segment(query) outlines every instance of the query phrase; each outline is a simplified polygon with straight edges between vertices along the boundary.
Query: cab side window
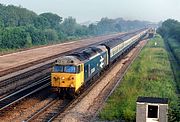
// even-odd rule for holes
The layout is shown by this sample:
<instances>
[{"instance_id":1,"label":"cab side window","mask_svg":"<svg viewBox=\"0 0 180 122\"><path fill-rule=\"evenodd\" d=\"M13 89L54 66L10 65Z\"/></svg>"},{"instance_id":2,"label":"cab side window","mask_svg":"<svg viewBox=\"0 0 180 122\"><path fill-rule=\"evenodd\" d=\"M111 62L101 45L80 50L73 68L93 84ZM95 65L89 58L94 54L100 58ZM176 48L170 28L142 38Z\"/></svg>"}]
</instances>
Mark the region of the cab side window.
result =
<instances>
[{"instance_id":1,"label":"cab side window","mask_svg":"<svg viewBox=\"0 0 180 122\"><path fill-rule=\"evenodd\" d=\"M81 66L79 66L81 65L77 66L77 73L80 73L81 71Z\"/></svg>"}]
</instances>

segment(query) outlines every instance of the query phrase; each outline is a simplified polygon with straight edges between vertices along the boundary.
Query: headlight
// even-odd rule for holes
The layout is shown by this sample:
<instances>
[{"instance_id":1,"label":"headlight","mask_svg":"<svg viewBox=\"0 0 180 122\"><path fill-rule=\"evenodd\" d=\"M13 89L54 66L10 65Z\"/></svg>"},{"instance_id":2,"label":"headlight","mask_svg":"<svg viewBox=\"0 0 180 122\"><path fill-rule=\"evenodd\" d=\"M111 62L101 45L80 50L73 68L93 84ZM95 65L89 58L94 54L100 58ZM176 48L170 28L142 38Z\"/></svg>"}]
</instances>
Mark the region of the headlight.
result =
<instances>
[{"instance_id":1,"label":"headlight","mask_svg":"<svg viewBox=\"0 0 180 122\"><path fill-rule=\"evenodd\" d=\"M76 78L73 76L71 76L67 79L70 80L74 80Z\"/></svg>"},{"instance_id":2,"label":"headlight","mask_svg":"<svg viewBox=\"0 0 180 122\"><path fill-rule=\"evenodd\" d=\"M74 87L74 84L71 84L70 87Z\"/></svg>"},{"instance_id":3,"label":"headlight","mask_svg":"<svg viewBox=\"0 0 180 122\"><path fill-rule=\"evenodd\" d=\"M58 77L53 77L54 81L60 81L60 78Z\"/></svg>"}]
</instances>

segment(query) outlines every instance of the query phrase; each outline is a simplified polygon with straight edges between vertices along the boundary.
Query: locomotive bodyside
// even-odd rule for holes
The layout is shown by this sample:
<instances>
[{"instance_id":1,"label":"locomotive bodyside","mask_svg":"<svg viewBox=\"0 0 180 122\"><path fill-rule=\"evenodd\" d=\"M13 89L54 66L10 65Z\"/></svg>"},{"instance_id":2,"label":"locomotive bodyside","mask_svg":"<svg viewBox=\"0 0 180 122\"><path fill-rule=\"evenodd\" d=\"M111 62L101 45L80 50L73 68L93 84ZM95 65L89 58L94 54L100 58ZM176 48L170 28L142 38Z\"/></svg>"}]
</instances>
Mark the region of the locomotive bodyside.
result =
<instances>
[{"instance_id":1,"label":"locomotive bodyside","mask_svg":"<svg viewBox=\"0 0 180 122\"><path fill-rule=\"evenodd\" d=\"M101 45L101 50L103 51L101 51L96 55L90 58L86 61L84 63L84 81L86 82L90 81L90 79L96 75L98 75L103 69L105 67L108 65L108 53L106 48L102 46Z\"/></svg>"}]
</instances>

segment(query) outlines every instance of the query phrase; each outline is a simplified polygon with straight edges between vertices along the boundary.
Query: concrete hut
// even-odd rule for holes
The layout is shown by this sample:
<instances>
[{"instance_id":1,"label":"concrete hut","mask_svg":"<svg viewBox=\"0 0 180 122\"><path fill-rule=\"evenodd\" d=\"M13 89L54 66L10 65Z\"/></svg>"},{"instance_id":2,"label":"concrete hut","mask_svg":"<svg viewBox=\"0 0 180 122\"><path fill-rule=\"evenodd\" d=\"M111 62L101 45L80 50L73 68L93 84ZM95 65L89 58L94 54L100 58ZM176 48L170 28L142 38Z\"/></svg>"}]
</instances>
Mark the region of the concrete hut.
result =
<instances>
[{"instance_id":1,"label":"concrete hut","mask_svg":"<svg viewBox=\"0 0 180 122\"><path fill-rule=\"evenodd\" d=\"M136 109L136 122L168 122L168 100L167 98L163 98L147 97L138 97L136 104L137 104Z\"/></svg>"}]
</instances>

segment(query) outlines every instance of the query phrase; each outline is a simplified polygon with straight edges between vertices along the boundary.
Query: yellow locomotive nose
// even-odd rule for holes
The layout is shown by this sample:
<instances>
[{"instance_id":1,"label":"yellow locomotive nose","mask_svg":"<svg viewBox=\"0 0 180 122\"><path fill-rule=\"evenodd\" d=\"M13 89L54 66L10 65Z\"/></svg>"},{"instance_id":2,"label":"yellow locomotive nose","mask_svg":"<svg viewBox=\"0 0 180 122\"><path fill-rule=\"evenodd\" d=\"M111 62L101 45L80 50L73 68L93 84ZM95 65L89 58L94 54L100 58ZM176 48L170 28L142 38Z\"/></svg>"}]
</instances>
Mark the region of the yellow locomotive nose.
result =
<instances>
[{"instance_id":1,"label":"yellow locomotive nose","mask_svg":"<svg viewBox=\"0 0 180 122\"><path fill-rule=\"evenodd\" d=\"M75 75L72 75L71 73L71 75L67 73L60 73L62 74L53 73L52 76L52 84L50 84L54 87L75 87L74 83L75 85L75 78L76 80Z\"/></svg>"}]
</instances>

